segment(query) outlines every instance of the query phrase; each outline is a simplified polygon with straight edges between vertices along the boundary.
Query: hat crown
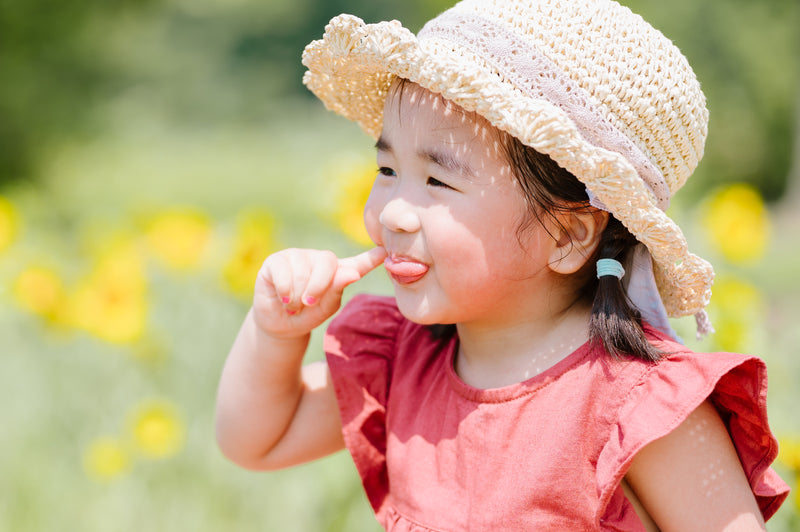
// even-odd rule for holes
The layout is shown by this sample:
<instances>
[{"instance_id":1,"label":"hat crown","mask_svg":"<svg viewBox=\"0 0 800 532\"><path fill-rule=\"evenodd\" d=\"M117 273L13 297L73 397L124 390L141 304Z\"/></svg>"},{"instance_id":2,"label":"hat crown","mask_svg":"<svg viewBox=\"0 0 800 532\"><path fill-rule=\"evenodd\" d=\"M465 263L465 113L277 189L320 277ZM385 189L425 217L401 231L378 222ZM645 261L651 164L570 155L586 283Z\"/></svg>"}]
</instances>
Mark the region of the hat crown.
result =
<instances>
[{"instance_id":1,"label":"hat crown","mask_svg":"<svg viewBox=\"0 0 800 532\"><path fill-rule=\"evenodd\" d=\"M440 39L441 33L430 29L454 20L468 18L499 28L546 59L566 78L579 87L591 107L635 146L660 173L671 197L684 184L702 158L707 133L708 115L705 98L694 73L679 49L660 32L627 8L611 0L463 0L427 24L420 33L420 41ZM465 39L462 31L458 39Z\"/></svg>"}]
</instances>

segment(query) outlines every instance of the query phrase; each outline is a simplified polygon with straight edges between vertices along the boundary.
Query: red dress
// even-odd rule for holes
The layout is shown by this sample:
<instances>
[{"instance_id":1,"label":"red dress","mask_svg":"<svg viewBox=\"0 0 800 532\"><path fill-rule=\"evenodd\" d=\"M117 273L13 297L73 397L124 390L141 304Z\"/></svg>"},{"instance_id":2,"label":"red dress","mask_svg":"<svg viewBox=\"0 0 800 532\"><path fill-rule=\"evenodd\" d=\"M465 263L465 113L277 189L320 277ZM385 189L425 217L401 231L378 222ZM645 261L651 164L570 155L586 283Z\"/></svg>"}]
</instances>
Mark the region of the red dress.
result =
<instances>
[{"instance_id":1,"label":"red dress","mask_svg":"<svg viewBox=\"0 0 800 532\"><path fill-rule=\"evenodd\" d=\"M766 367L758 358L732 353L696 354L647 327L649 339L671 355L654 364L632 359L616 360L587 343L549 369L524 382L497 389L481 390L463 383L453 369L458 337L436 341L425 327L404 319L391 297L356 296L331 323L325 338L325 349L341 413L344 437L378 520L389 531L644 530L620 483L636 453L649 443L670 432L707 398L714 404L726 424L764 517L771 517L786 497L789 489L769 466L777 454L777 444L766 422Z\"/></svg>"}]
</instances>

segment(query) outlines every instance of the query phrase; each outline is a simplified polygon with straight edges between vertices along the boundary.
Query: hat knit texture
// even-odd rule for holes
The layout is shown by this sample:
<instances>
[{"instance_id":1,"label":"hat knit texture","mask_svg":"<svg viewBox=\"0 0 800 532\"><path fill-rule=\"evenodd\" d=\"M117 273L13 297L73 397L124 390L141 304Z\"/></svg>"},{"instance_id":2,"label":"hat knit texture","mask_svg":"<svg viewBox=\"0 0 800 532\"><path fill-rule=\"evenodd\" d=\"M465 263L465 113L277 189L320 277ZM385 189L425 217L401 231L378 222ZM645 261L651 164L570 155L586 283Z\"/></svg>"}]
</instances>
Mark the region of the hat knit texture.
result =
<instances>
[{"instance_id":1,"label":"hat knit texture","mask_svg":"<svg viewBox=\"0 0 800 532\"><path fill-rule=\"evenodd\" d=\"M427 23L417 37L397 21L366 24L357 17L343 14L331 20L322 39L308 45L303 56L304 82L330 109L358 123L369 134L377 139L382 129L383 107L390 85L396 76L408 79L487 119L491 124L550 157L584 183L593 203L612 213L651 252L658 289L668 314L675 317L699 313L709 302L713 277L712 265L690 252L682 231L664 212L675 192L682 187L702 157L709 118L701 88L685 57L670 41L640 17L612 0L464 0Z\"/></svg>"}]
</instances>

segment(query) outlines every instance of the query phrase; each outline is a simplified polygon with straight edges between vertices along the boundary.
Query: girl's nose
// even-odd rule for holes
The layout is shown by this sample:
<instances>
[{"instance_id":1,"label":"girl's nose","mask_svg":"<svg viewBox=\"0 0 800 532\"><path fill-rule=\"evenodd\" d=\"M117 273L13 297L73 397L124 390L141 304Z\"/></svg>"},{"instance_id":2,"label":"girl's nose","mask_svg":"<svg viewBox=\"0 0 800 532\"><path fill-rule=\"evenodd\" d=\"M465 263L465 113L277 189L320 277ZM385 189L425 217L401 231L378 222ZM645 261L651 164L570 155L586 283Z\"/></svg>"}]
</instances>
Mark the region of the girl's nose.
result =
<instances>
[{"instance_id":1,"label":"girl's nose","mask_svg":"<svg viewBox=\"0 0 800 532\"><path fill-rule=\"evenodd\" d=\"M395 197L386 203L379 215L379 222L387 229L394 232L414 232L419 231L421 227L420 220L415 208L405 200L401 198Z\"/></svg>"}]
</instances>

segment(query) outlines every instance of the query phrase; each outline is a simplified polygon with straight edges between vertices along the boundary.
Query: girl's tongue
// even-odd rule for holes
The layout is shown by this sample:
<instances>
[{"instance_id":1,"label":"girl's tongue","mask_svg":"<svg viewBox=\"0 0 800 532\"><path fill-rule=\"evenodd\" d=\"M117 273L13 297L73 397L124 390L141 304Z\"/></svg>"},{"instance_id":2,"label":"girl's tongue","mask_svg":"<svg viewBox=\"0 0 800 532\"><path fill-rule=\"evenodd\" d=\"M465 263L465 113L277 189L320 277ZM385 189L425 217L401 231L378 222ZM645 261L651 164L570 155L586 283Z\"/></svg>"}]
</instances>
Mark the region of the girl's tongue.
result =
<instances>
[{"instance_id":1,"label":"girl's tongue","mask_svg":"<svg viewBox=\"0 0 800 532\"><path fill-rule=\"evenodd\" d=\"M427 273L429 266L423 263L403 258L389 256L384 261L384 266L394 280L402 284L410 284L422 278Z\"/></svg>"}]
</instances>

